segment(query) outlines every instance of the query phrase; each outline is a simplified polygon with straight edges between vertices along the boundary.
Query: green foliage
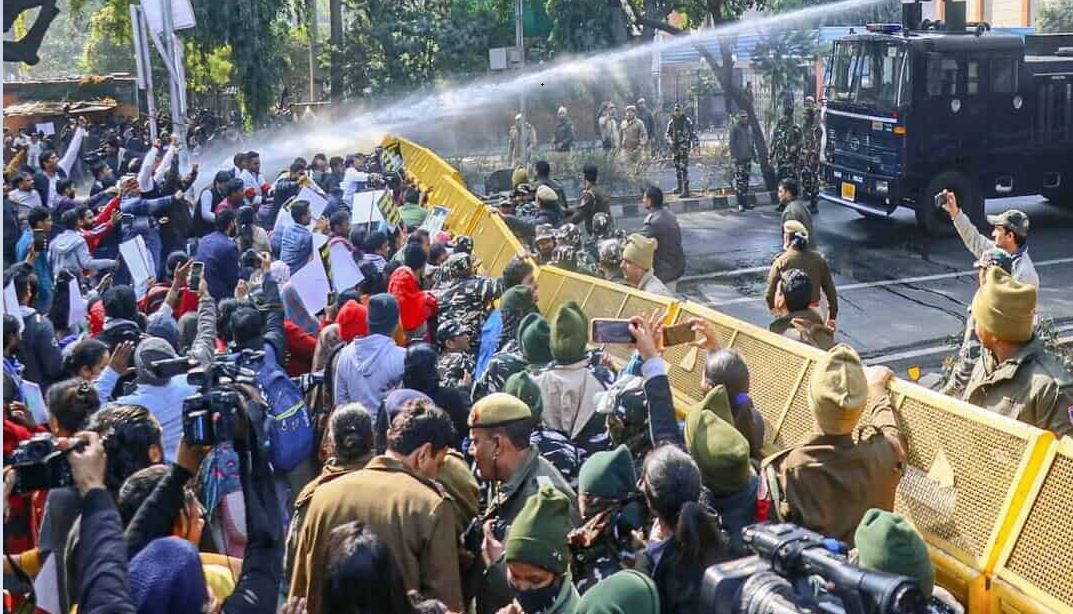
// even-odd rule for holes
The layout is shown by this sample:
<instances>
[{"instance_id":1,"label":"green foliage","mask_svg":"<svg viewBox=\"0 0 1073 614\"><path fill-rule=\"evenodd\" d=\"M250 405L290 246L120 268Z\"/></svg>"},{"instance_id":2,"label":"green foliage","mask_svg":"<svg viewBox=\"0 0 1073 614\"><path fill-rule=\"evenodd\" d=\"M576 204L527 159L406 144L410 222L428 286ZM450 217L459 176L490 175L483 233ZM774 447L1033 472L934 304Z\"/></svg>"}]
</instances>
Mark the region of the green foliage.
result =
<instances>
[{"instance_id":1,"label":"green foliage","mask_svg":"<svg viewBox=\"0 0 1073 614\"><path fill-rule=\"evenodd\" d=\"M1039 4L1036 13L1036 27L1040 33L1066 33L1073 32L1073 0L1045 0Z\"/></svg>"},{"instance_id":2,"label":"green foliage","mask_svg":"<svg viewBox=\"0 0 1073 614\"><path fill-rule=\"evenodd\" d=\"M69 9L67 0L59 0L57 4L60 12L47 31L39 51L40 62L33 66L24 64L19 67L22 75L34 79L45 79L69 76L78 72L78 67L72 60L79 57L82 52L82 40L86 27L86 17L82 15L74 15ZM33 21L27 21L20 17L15 24L15 28L24 28Z\"/></svg>"},{"instance_id":3,"label":"green foliage","mask_svg":"<svg viewBox=\"0 0 1073 614\"><path fill-rule=\"evenodd\" d=\"M136 66L134 55L129 11L123 3L107 2L93 13L88 22L88 32L79 62L79 67L83 72L91 74L107 74L113 72L127 72L134 73Z\"/></svg>"},{"instance_id":4,"label":"green foliage","mask_svg":"<svg viewBox=\"0 0 1073 614\"><path fill-rule=\"evenodd\" d=\"M792 85L803 64L809 63L815 59L820 49L817 30L791 30L768 33L758 41L753 51L753 64L756 71L771 87L771 108L764 110L773 115L776 111L774 106L780 93L788 86Z\"/></svg>"},{"instance_id":5,"label":"green foliage","mask_svg":"<svg viewBox=\"0 0 1073 614\"><path fill-rule=\"evenodd\" d=\"M696 78L687 91L687 95L690 100L702 99L706 99L715 93L720 90L717 79L709 66L704 66L697 71Z\"/></svg>"},{"instance_id":6,"label":"green foliage","mask_svg":"<svg viewBox=\"0 0 1073 614\"><path fill-rule=\"evenodd\" d=\"M231 47L227 45L222 45L205 53L194 41L184 41L184 51L188 90L195 93L205 93L211 89L224 87L229 84L234 67L231 55Z\"/></svg>"},{"instance_id":7,"label":"green foliage","mask_svg":"<svg viewBox=\"0 0 1073 614\"><path fill-rule=\"evenodd\" d=\"M604 49L611 46L616 38L611 30L615 21L615 14L622 10L616 5L609 4L606 0L547 0L546 10L553 23L549 41L552 47L559 51L574 53L583 53Z\"/></svg>"}]
</instances>

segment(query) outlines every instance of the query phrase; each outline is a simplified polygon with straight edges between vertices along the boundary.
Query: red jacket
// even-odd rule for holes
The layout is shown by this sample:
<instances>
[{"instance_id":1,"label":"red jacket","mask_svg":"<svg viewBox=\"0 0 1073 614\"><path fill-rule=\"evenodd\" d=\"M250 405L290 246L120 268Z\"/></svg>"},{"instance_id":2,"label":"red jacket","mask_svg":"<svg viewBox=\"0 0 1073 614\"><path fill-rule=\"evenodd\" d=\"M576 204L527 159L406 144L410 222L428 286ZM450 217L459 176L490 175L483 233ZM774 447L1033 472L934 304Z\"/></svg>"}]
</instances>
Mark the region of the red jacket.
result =
<instances>
[{"instance_id":1,"label":"red jacket","mask_svg":"<svg viewBox=\"0 0 1073 614\"><path fill-rule=\"evenodd\" d=\"M411 268L403 266L395 270L390 276L388 286L388 292L394 296L398 302L401 322L405 330L413 330L418 328L437 312L438 305L437 300L433 294L421 290L417 279Z\"/></svg>"},{"instance_id":2,"label":"red jacket","mask_svg":"<svg viewBox=\"0 0 1073 614\"><path fill-rule=\"evenodd\" d=\"M113 229L110 220L113 213L119 210L120 201L120 197L116 196L105 205L95 218L93 223L93 227L89 229L81 229L81 235L86 240L90 253L95 252L104 236Z\"/></svg>"},{"instance_id":3,"label":"red jacket","mask_svg":"<svg viewBox=\"0 0 1073 614\"><path fill-rule=\"evenodd\" d=\"M290 377L297 377L312 371L312 361L314 352L319 334L312 335L290 320L284 320L284 335L286 340L287 352L285 363L285 369ZM320 328L324 328L322 323Z\"/></svg>"},{"instance_id":4,"label":"red jacket","mask_svg":"<svg viewBox=\"0 0 1073 614\"><path fill-rule=\"evenodd\" d=\"M7 503L9 513L4 525L4 537L3 550L4 554L17 554L35 547L35 533L33 529L32 494L12 495ZM9 457L20 442L30 438L35 432L46 432L45 428L40 425L32 430L5 417L3 421L3 453L5 458Z\"/></svg>"}]
</instances>

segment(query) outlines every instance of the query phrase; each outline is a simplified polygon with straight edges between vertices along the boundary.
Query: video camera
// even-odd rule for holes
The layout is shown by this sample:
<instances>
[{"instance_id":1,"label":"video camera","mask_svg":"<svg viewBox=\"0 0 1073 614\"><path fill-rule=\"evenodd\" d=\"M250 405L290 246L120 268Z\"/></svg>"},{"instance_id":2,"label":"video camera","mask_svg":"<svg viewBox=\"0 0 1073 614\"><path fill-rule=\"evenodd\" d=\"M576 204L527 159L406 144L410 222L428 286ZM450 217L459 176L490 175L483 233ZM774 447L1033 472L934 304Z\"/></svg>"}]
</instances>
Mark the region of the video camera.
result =
<instances>
[{"instance_id":1,"label":"video camera","mask_svg":"<svg viewBox=\"0 0 1073 614\"><path fill-rule=\"evenodd\" d=\"M58 448L55 437L49 433L39 433L21 442L9 457L9 463L15 473L14 494L72 486L74 481L72 472L67 455L71 450L79 449L86 444L81 440L76 440L76 444L64 450Z\"/></svg>"},{"instance_id":2,"label":"video camera","mask_svg":"<svg viewBox=\"0 0 1073 614\"><path fill-rule=\"evenodd\" d=\"M198 393L184 399L182 413L183 440L187 446L214 446L218 443L235 440L238 419L245 411L245 405L241 393L231 386L235 384L254 384L255 372L248 366L264 358L264 351L243 350L239 353L220 356L206 367L195 367L191 360L185 357L156 361L149 367L160 377L172 377L186 372L188 384L198 387Z\"/></svg>"},{"instance_id":3,"label":"video camera","mask_svg":"<svg viewBox=\"0 0 1073 614\"><path fill-rule=\"evenodd\" d=\"M705 612L739 612L743 614L787 614L809 611L829 612L833 614L906 614L927 612L927 600L913 580L905 577L862 569L848 562L844 555L845 544L792 524L756 524L743 529L743 540L756 554L750 557L709 567L705 573L701 590L701 603ZM823 589L816 591L812 577L822 578Z\"/></svg>"}]
</instances>

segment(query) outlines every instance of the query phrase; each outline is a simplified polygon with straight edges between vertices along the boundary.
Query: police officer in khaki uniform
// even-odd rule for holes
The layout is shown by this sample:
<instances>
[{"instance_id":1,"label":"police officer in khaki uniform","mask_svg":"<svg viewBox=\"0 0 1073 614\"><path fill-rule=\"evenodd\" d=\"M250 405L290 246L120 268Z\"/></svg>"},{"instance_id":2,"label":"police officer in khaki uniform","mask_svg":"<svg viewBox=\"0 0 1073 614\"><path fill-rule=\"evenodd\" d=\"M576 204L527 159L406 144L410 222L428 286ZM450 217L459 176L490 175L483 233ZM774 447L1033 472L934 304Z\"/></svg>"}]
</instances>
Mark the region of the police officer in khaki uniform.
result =
<instances>
[{"instance_id":1,"label":"police officer in khaki uniform","mask_svg":"<svg viewBox=\"0 0 1073 614\"><path fill-rule=\"evenodd\" d=\"M805 226L797 220L788 220L783 224L784 252L775 258L769 272L765 296L767 304L773 315L778 316L782 315L776 308L776 292L783 272L793 269L799 269L805 272L811 281L812 293L810 307L818 309L820 305L821 289L828 301L828 315L825 323L832 333L837 331L838 300L836 287L829 267L823 255L810 247L811 238Z\"/></svg>"},{"instance_id":2,"label":"police officer in khaki uniform","mask_svg":"<svg viewBox=\"0 0 1073 614\"><path fill-rule=\"evenodd\" d=\"M530 435L533 428L532 412L524 402L508 394L495 392L475 403L469 416L470 436L469 455L474 458L481 477L492 484L489 503L481 519L483 532L481 551L485 569L477 590L477 614L493 614L513 601L514 594L507 582L504 558L504 543L509 538L511 526L529 498L538 492L542 486L551 486L569 498L571 527L580 525L576 494L559 472L530 445Z\"/></svg>"},{"instance_id":3,"label":"police officer in khaki uniform","mask_svg":"<svg viewBox=\"0 0 1073 614\"><path fill-rule=\"evenodd\" d=\"M810 435L803 443L765 459L761 469L773 512L783 521L796 523L827 536L852 543L855 531L866 511L874 507L893 510L895 490L901 477L905 455L896 420L886 388L893 373L884 367L872 367L866 370L856 352L848 346L840 344L827 353L815 366L809 386L809 401L820 433ZM866 407L870 410L868 420L858 429L858 423Z\"/></svg>"},{"instance_id":4,"label":"police officer in khaki uniform","mask_svg":"<svg viewBox=\"0 0 1073 614\"><path fill-rule=\"evenodd\" d=\"M999 267L991 267L987 272L986 280L975 295L972 305L976 333L984 349L966 386L963 400L983 408L1056 433L1059 437L1073 433L1073 378L1033 334L1037 292L1035 286L1018 282Z\"/></svg>"}]
</instances>

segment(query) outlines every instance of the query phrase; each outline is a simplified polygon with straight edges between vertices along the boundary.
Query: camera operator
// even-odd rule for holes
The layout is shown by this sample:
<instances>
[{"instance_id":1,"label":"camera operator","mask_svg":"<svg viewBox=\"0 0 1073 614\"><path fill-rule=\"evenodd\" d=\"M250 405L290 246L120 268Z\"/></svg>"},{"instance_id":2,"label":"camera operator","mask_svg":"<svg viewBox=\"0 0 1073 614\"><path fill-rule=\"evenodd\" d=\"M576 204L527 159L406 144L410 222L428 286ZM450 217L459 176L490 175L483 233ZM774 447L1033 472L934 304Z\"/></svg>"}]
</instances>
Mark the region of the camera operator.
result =
<instances>
[{"instance_id":1,"label":"camera operator","mask_svg":"<svg viewBox=\"0 0 1073 614\"><path fill-rule=\"evenodd\" d=\"M809 401L820 432L811 436L801 444L764 459L761 469L773 515L785 522L794 522L814 531L852 544L854 530L868 508L893 509L895 490L903 472L905 451L886 387L894 374L886 367L864 367L857 353L848 346L841 344L831 350L816 364L809 386ZM867 406L870 417L861 428L857 424Z\"/></svg>"},{"instance_id":2,"label":"camera operator","mask_svg":"<svg viewBox=\"0 0 1073 614\"><path fill-rule=\"evenodd\" d=\"M152 367L153 363L178 358L175 349L167 340L156 337L149 337L140 342L134 351L134 363L136 374L136 386L132 392L116 399L117 403L143 406L150 410L161 424L167 460L173 462L172 451L177 449L178 440L182 436L183 406L184 399L196 393L198 389L187 381L187 373L170 376L161 375ZM198 332L189 356L204 367L211 360L215 338L215 304L208 292L206 279L202 277L199 290L198 321ZM167 304L178 303L179 291L185 283L190 267L190 262L177 269Z\"/></svg>"}]
</instances>

